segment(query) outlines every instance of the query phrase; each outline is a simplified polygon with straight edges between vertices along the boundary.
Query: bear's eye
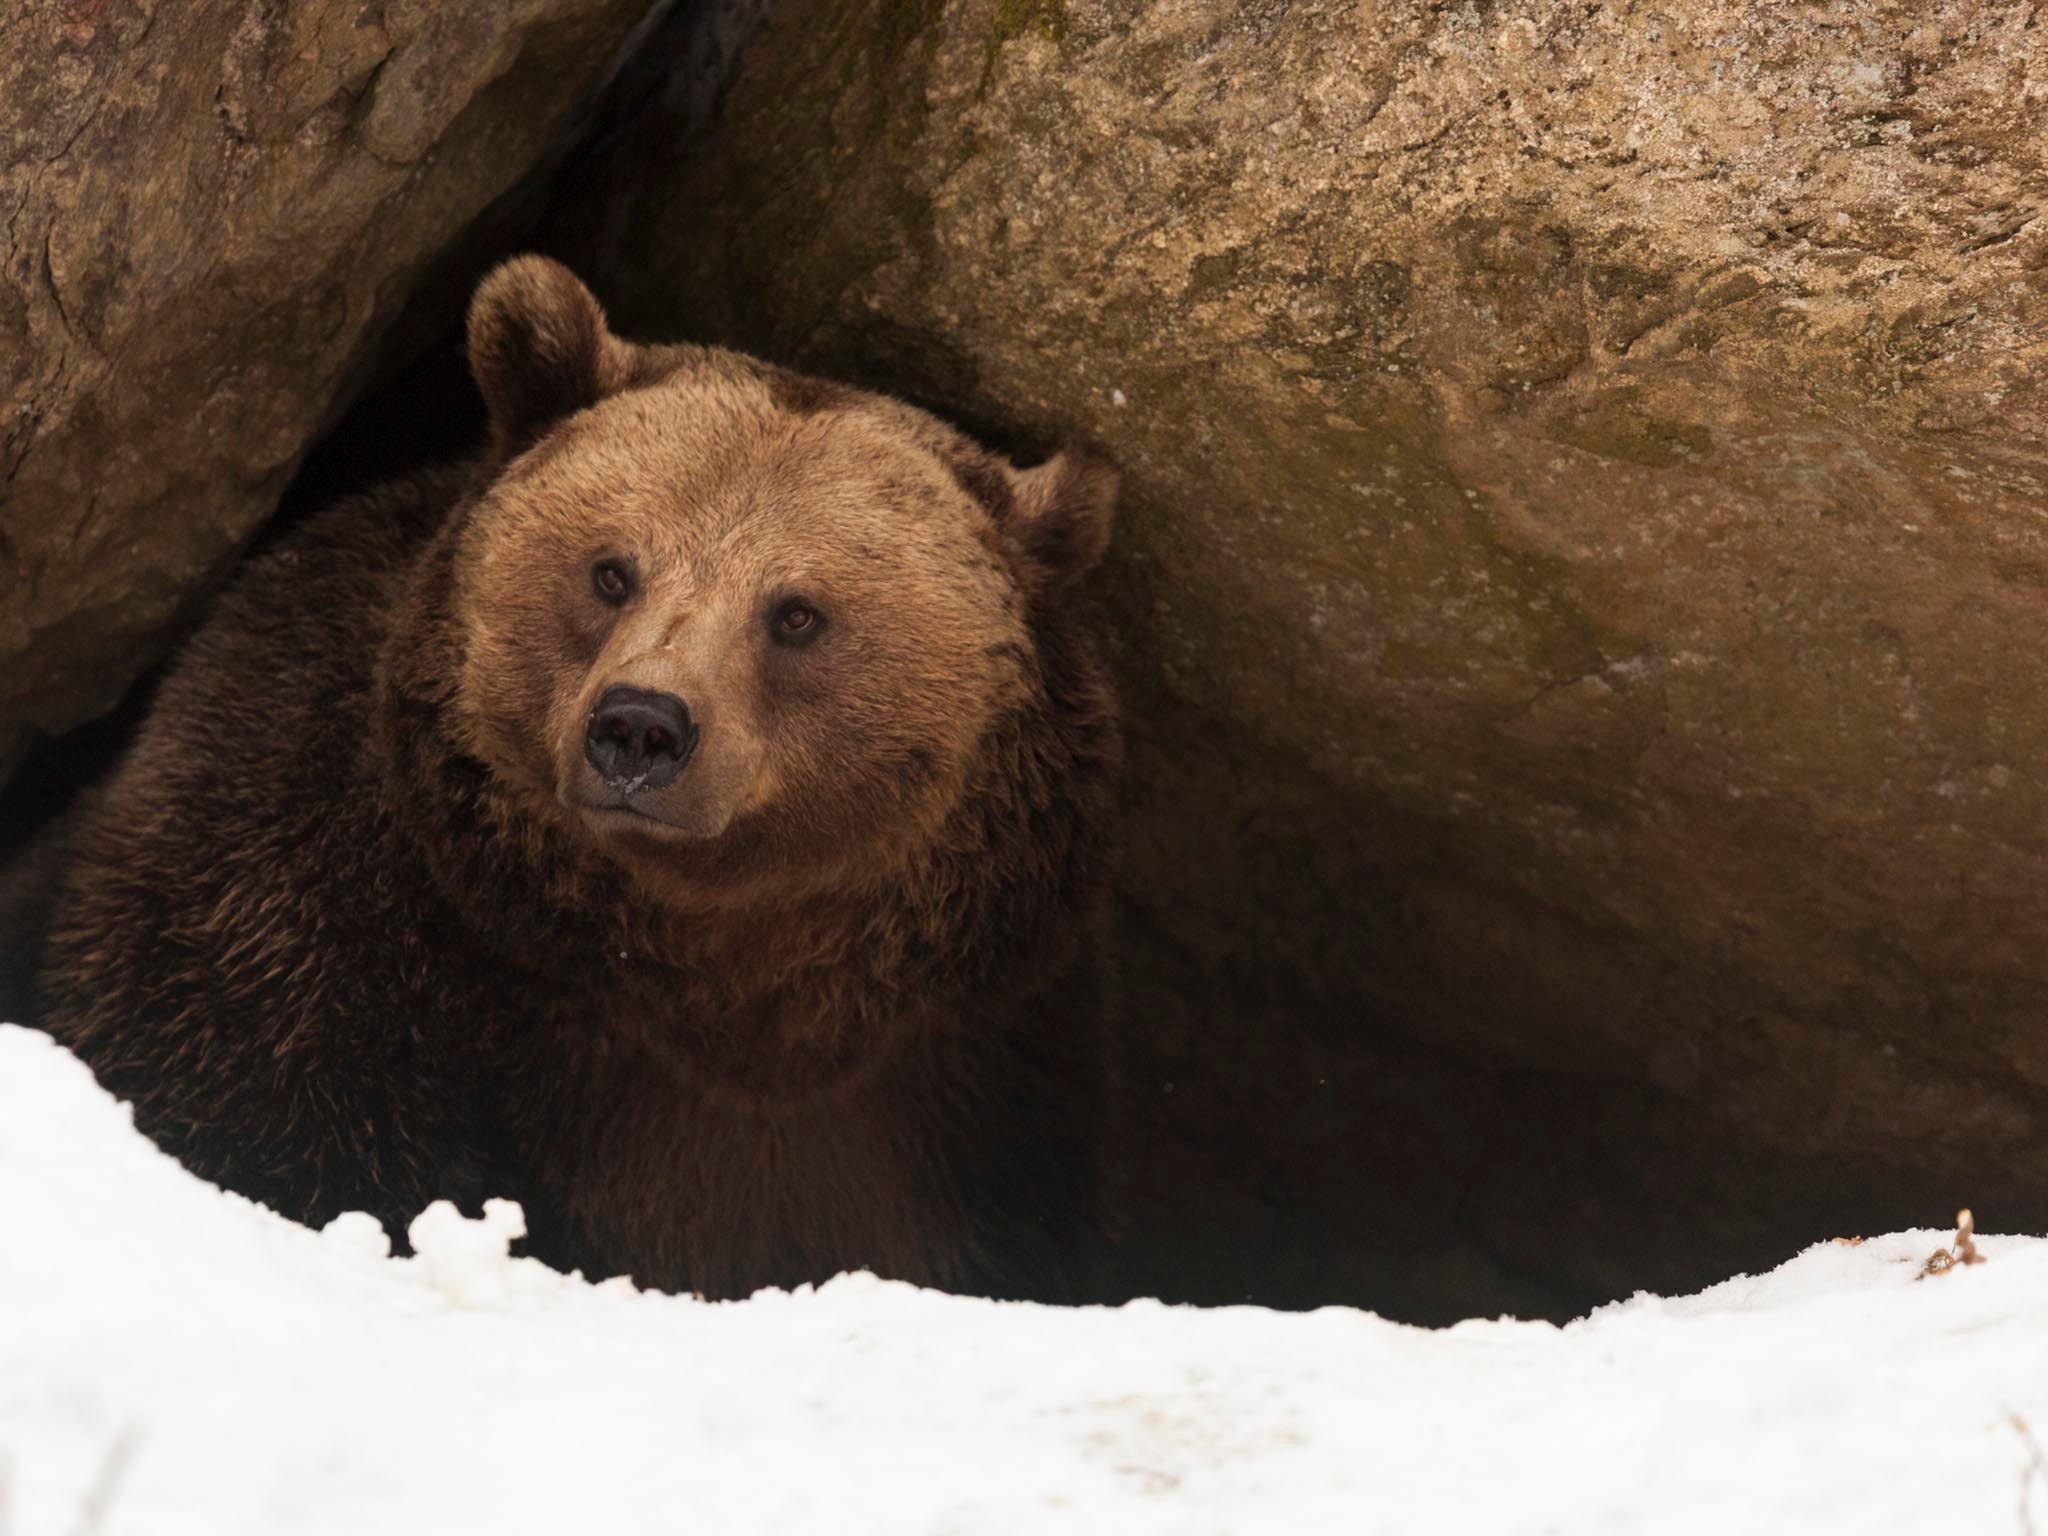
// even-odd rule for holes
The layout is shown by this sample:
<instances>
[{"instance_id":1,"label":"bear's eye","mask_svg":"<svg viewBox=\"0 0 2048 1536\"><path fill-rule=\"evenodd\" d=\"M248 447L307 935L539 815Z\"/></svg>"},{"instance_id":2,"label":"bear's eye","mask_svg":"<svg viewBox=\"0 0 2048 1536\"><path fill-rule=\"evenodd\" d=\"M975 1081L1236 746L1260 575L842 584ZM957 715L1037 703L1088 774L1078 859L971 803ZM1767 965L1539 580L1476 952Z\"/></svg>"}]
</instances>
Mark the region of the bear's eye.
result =
<instances>
[{"instance_id":1,"label":"bear's eye","mask_svg":"<svg viewBox=\"0 0 2048 1536\"><path fill-rule=\"evenodd\" d=\"M624 562L616 559L606 559L595 563L592 572L594 590L601 599L614 606L623 604L631 595L633 582L630 571Z\"/></svg>"},{"instance_id":2,"label":"bear's eye","mask_svg":"<svg viewBox=\"0 0 2048 1536\"><path fill-rule=\"evenodd\" d=\"M774 612L771 627L774 637L783 644L799 644L809 641L821 627L822 617L816 608L801 600L791 600L781 604Z\"/></svg>"}]
</instances>

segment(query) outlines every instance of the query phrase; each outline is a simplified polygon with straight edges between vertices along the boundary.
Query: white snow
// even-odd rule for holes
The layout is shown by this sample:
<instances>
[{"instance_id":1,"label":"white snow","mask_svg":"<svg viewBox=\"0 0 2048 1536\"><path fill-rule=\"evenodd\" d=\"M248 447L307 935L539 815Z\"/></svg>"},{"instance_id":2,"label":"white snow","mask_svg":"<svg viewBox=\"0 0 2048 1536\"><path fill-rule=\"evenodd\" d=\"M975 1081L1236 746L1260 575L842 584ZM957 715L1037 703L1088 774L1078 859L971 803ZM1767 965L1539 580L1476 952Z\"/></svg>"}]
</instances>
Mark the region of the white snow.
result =
<instances>
[{"instance_id":1,"label":"white snow","mask_svg":"<svg viewBox=\"0 0 2048 1536\"><path fill-rule=\"evenodd\" d=\"M1775 1272L1671 1302L1642 1296L1567 1326L1489 1320L1428 1332L1340 1308L1305 1315L1133 1305L1115 1311L999 1306L856 1277L727 1306L586 1284L504 1256L515 1206L473 1224L442 1208L414 1227L421 1258L395 1261L367 1217L314 1234L196 1181L141 1140L80 1065L40 1035L0 1025L0 1531L9 1536L364 1533L984 1533L1642 1532L2048 1532L2048 1240L1981 1238L1987 1262L1917 1279L1947 1232L1815 1245Z\"/></svg>"}]
</instances>

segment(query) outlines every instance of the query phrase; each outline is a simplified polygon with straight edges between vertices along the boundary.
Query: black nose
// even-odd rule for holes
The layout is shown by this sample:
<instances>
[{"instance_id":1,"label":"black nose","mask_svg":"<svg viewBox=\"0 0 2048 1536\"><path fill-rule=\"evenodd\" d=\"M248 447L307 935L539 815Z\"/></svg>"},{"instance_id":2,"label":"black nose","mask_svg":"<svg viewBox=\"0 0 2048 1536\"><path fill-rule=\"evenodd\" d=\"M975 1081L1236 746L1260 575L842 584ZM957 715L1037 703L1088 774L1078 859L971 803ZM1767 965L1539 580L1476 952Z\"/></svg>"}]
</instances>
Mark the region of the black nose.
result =
<instances>
[{"instance_id":1,"label":"black nose","mask_svg":"<svg viewBox=\"0 0 2048 1536\"><path fill-rule=\"evenodd\" d=\"M586 756L608 787L627 793L664 786L675 780L697 745L698 733L683 702L676 697L616 684L605 692L587 723Z\"/></svg>"}]
</instances>

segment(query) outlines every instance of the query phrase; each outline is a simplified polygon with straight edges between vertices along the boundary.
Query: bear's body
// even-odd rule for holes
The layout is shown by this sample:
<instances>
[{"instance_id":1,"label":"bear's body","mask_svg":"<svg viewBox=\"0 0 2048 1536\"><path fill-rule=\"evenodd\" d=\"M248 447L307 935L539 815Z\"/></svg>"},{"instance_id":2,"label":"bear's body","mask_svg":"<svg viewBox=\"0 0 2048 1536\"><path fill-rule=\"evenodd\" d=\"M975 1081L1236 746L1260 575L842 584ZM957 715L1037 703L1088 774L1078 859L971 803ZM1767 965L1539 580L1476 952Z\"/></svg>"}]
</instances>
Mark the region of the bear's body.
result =
<instances>
[{"instance_id":1,"label":"bear's body","mask_svg":"<svg viewBox=\"0 0 2048 1536\"><path fill-rule=\"evenodd\" d=\"M719 1296L819 1279L851 1266L947 1288L1050 1297L1075 1294L1094 1219L1094 1162L1109 1073L1097 937L1114 813L1119 734L1103 669L1061 589L1102 547L1111 481L1080 457L1021 473L911 409L705 349L627 347L561 269L527 259L494 276L472 314L472 356L493 416L494 454L336 506L244 569L165 680L136 746L74 828L41 984L45 1023L136 1109L139 1126L199 1173L309 1223L366 1208L397 1229L436 1196L520 1198L533 1252L561 1266Z\"/></svg>"}]
</instances>

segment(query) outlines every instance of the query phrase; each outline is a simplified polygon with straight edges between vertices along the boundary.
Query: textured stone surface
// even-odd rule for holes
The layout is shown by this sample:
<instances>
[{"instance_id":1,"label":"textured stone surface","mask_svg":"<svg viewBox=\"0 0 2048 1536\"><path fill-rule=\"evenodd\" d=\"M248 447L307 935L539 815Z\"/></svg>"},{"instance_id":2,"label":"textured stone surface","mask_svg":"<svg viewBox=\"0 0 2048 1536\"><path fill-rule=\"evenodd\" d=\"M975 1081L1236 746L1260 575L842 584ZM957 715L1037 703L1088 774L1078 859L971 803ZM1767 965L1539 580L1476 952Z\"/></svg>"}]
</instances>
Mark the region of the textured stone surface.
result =
<instances>
[{"instance_id":1,"label":"textured stone surface","mask_svg":"<svg viewBox=\"0 0 2048 1536\"><path fill-rule=\"evenodd\" d=\"M108 706L155 653L167 628L271 509L284 482L429 258L557 144L650 1L624 0L49 0L10 7L0 21L0 742L0 776L34 731L62 729Z\"/></svg>"},{"instance_id":2,"label":"textured stone surface","mask_svg":"<svg viewBox=\"0 0 2048 1536\"><path fill-rule=\"evenodd\" d=\"M1199 1195L1143 1218L1207 1251L1212 1291L1327 1292L1350 1244L1386 1287L1389 1220L1424 1279L1507 1297L1538 1271L1576 1297L1634 1282L1682 1285L1790 1242L1798 1224L1939 1222L1967 1196L1994 1226L2048 1219L2048 560L2048 124L2048 29L2035 5L1959 0L1290 4L1235 0L784 0L753 47L707 143L655 112L562 215L558 246L588 269L625 323L723 340L901 390L1027 441L1095 437L1131 472L1117 560L1102 589L1119 610L1135 713L1132 990L1164 1159Z\"/></svg>"}]
</instances>

